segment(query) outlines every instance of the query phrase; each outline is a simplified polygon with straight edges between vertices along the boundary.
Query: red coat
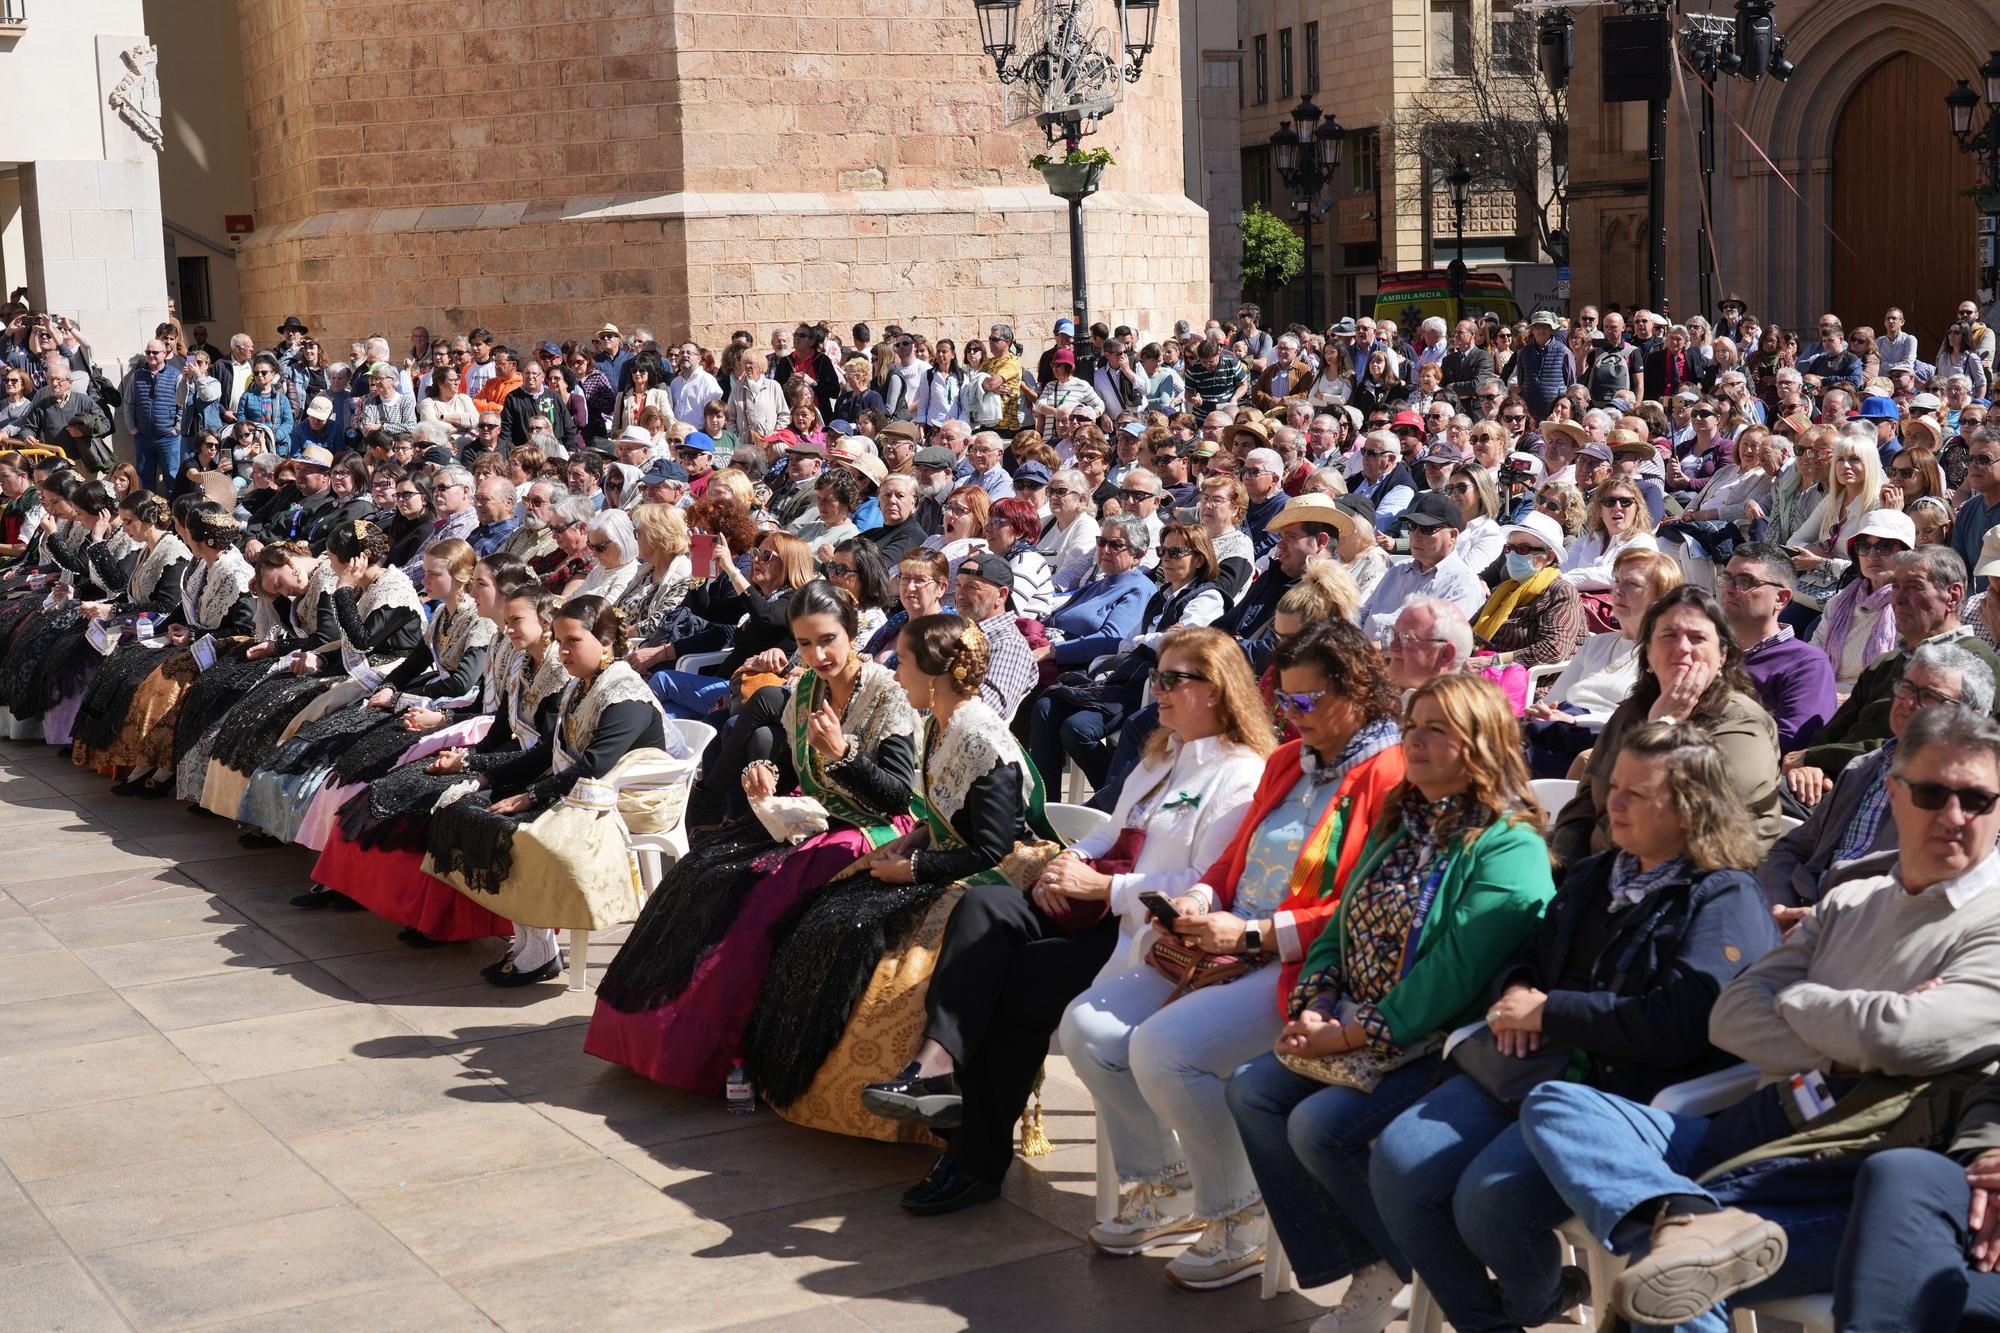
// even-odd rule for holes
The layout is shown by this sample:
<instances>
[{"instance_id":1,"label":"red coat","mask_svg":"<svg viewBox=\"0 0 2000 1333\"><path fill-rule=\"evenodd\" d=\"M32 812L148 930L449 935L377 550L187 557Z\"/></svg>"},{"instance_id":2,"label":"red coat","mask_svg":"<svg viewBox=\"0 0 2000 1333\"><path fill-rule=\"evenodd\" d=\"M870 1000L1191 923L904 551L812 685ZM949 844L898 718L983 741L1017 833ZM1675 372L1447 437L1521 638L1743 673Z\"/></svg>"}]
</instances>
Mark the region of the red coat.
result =
<instances>
[{"instance_id":1,"label":"red coat","mask_svg":"<svg viewBox=\"0 0 2000 1333\"><path fill-rule=\"evenodd\" d=\"M1321 822L1306 841L1288 893L1273 917L1283 958L1277 997L1281 1008L1297 980L1305 957L1336 911L1349 874L1358 861L1369 832L1385 810L1389 796L1405 779L1404 757L1399 744L1388 747L1345 774ZM1296 784L1302 772L1302 741L1292 741L1273 751L1241 828L1225 853L1204 875L1202 882L1215 891L1217 909L1230 907L1256 830ZM1327 847L1330 821L1340 821L1337 849Z\"/></svg>"}]
</instances>

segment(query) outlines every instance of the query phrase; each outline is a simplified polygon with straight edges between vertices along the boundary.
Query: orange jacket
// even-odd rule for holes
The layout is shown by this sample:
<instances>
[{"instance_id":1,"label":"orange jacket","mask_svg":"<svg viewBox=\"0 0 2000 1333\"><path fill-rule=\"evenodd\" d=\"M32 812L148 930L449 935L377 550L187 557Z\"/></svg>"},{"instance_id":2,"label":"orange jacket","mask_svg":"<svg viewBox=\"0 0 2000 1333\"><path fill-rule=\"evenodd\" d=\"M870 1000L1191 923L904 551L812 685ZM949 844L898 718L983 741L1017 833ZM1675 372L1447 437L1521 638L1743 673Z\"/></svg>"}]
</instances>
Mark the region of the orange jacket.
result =
<instances>
[{"instance_id":1,"label":"orange jacket","mask_svg":"<svg viewBox=\"0 0 2000 1333\"><path fill-rule=\"evenodd\" d=\"M1397 743L1357 765L1342 777L1335 797L1302 848L1289 891L1273 916L1276 939L1267 943L1279 950L1283 960L1277 994L1281 1010L1296 981L1307 953L1336 912L1349 875L1359 859L1369 833L1386 808L1390 793L1405 780L1404 754ZM1219 861L1201 879L1215 893L1217 910L1230 907L1257 829L1296 784L1302 772L1302 741L1291 741L1274 751L1237 835Z\"/></svg>"}]
</instances>

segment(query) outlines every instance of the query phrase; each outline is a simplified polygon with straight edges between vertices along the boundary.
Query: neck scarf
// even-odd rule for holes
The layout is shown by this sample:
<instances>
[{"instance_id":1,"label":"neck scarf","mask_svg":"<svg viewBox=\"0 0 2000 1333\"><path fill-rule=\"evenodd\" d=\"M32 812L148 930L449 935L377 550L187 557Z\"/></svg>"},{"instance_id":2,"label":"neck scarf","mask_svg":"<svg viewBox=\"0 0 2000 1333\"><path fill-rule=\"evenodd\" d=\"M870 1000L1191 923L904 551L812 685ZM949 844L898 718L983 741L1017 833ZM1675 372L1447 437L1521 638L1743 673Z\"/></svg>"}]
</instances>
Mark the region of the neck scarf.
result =
<instances>
[{"instance_id":1,"label":"neck scarf","mask_svg":"<svg viewBox=\"0 0 2000 1333\"><path fill-rule=\"evenodd\" d=\"M1852 630L1858 610L1880 612L1871 627L1859 661L1871 663L1894 651L1898 644L1894 609L1889 603L1895 587L1891 583L1872 593L1868 591L1865 580L1858 580L1833 598L1826 611L1826 647L1837 668L1845 655L1844 646Z\"/></svg>"},{"instance_id":2,"label":"neck scarf","mask_svg":"<svg viewBox=\"0 0 2000 1333\"><path fill-rule=\"evenodd\" d=\"M1527 581L1504 581L1493 593L1473 625L1475 635L1490 642L1500 629L1519 607L1531 602L1551 585L1561 572L1552 564L1539 571Z\"/></svg>"}]
</instances>

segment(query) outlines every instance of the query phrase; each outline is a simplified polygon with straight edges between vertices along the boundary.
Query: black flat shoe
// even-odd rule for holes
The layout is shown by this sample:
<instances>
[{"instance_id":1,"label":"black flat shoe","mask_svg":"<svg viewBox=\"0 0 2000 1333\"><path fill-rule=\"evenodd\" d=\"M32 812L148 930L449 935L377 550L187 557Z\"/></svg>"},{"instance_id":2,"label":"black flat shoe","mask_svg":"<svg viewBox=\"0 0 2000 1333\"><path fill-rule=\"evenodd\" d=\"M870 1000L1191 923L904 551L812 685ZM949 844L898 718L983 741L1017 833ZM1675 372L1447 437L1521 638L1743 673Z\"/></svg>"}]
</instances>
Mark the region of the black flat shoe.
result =
<instances>
[{"instance_id":1,"label":"black flat shoe","mask_svg":"<svg viewBox=\"0 0 2000 1333\"><path fill-rule=\"evenodd\" d=\"M259 830L248 830L239 835L239 845L247 849L263 849L276 848L284 845L283 840Z\"/></svg>"},{"instance_id":2,"label":"black flat shoe","mask_svg":"<svg viewBox=\"0 0 2000 1333\"><path fill-rule=\"evenodd\" d=\"M134 795L143 800L157 800L171 797L175 786L171 781L161 781L159 782L148 782L141 785Z\"/></svg>"},{"instance_id":3,"label":"black flat shoe","mask_svg":"<svg viewBox=\"0 0 2000 1333\"><path fill-rule=\"evenodd\" d=\"M435 939L411 926L398 933L398 939L409 948L428 949L442 947L449 942Z\"/></svg>"},{"instance_id":4,"label":"black flat shoe","mask_svg":"<svg viewBox=\"0 0 2000 1333\"><path fill-rule=\"evenodd\" d=\"M903 1121L918 1119L934 1129L957 1128L962 1122L962 1094L953 1072L924 1078L918 1075L918 1063L913 1061L893 1079L864 1086L860 1098L868 1110L887 1119Z\"/></svg>"},{"instance_id":5,"label":"black flat shoe","mask_svg":"<svg viewBox=\"0 0 2000 1333\"><path fill-rule=\"evenodd\" d=\"M525 972L515 970L511 960L502 963L494 973L486 978L491 985L504 988L520 987L560 978L564 970L563 958L559 955L537 969Z\"/></svg>"},{"instance_id":6,"label":"black flat shoe","mask_svg":"<svg viewBox=\"0 0 2000 1333\"><path fill-rule=\"evenodd\" d=\"M187 813L195 817L205 819L213 819L220 818L215 813L197 804L192 804L187 807ZM141 797L150 798L147 790L143 789L138 793Z\"/></svg>"},{"instance_id":7,"label":"black flat shoe","mask_svg":"<svg viewBox=\"0 0 2000 1333\"><path fill-rule=\"evenodd\" d=\"M139 795L145 783L143 779L135 778L128 778L113 784L109 789L111 794L123 797L130 797Z\"/></svg>"},{"instance_id":8,"label":"black flat shoe","mask_svg":"<svg viewBox=\"0 0 2000 1333\"><path fill-rule=\"evenodd\" d=\"M307 892L297 895L290 899L291 905L304 909L315 910L333 907L339 903L351 901L340 894L321 885L315 884Z\"/></svg>"},{"instance_id":9,"label":"black flat shoe","mask_svg":"<svg viewBox=\"0 0 2000 1333\"><path fill-rule=\"evenodd\" d=\"M942 1215L1000 1198L1000 1185L965 1172L949 1155L941 1156L925 1179L902 1196L900 1205L911 1214L926 1216Z\"/></svg>"}]
</instances>

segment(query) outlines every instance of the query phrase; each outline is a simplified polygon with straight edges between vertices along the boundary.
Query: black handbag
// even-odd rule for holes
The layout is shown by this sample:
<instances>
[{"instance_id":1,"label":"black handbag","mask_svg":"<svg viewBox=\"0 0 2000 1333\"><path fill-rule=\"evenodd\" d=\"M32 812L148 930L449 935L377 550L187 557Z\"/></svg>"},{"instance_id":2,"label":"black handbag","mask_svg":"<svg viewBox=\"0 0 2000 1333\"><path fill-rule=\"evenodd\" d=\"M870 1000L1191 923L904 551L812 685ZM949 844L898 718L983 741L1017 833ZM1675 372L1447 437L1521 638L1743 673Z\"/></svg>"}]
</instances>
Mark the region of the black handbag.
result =
<instances>
[{"instance_id":1,"label":"black handbag","mask_svg":"<svg viewBox=\"0 0 2000 1333\"><path fill-rule=\"evenodd\" d=\"M1496 1034L1482 1023L1479 1030L1455 1044L1446 1060L1488 1092L1495 1100L1512 1109L1517 1109L1526 1096L1542 1083L1572 1079L1571 1064L1580 1058L1587 1064L1588 1057L1570 1046L1546 1044L1528 1057L1509 1056L1498 1051Z\"/></svg>"}]
</instances>

